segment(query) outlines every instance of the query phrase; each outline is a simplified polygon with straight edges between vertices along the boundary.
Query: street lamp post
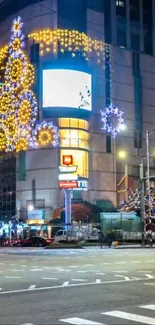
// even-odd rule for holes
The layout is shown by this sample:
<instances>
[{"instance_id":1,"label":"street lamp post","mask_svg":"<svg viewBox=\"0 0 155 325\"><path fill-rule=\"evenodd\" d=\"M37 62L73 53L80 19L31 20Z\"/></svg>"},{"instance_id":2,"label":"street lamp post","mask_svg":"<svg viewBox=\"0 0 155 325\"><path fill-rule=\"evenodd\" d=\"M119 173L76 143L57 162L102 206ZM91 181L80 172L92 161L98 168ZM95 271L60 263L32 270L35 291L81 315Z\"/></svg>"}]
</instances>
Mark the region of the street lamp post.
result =
<instances>
[{"instance_id":1,"label":"street lamp post","mask_svg":"<svg viewBox=\"0 0 155 325\"><path fill-rule=\"evenodd\" d=\"M143 247L145 244L145 210L144 193L144 167L143 160L141 157L140 170L140 176L141 192L141 227L142 235L142 239L141 243Z\"/></svg>"},{"instance_id":2,"label":"street lamp post","mask_svg":"<svg viewBox=\"0 0 155 325\"><path fill-rule=\"evenodd\" d=\"M149 132L147 129L146 134L146 151L147 167L147 179L146 177L147 183L148 198L149 212L149 218L151 218L151 199L150 184L150 156L149 141L149 134L153 132L154 130Z\"/></svg>"}]
</instances>

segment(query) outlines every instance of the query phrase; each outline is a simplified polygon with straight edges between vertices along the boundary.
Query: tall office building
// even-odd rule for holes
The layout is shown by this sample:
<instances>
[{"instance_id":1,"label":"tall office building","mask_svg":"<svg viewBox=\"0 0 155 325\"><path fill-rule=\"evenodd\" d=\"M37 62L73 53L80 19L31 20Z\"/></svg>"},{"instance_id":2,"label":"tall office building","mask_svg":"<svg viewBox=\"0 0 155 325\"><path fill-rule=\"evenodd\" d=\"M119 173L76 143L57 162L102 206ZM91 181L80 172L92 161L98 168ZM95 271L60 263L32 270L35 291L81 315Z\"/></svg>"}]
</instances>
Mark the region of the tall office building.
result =
<instances>
[{"instance_id":1,"label":"tall office building","mask_svg":"<svg viewBox=\"0 0 155 325\"><path fill-rule=\"evenodd\" d=\"M78 167L78 188L73 191L73 200L81 199L98 204L107 210L117 206L124 196L123 190L129 186L136 187L139 176L139 162L138 155L146 155L145 140L145 129L154 129L154 113L155 87L154 83L155 69L155 0L149 0L57 0L29 0L19 1L5 0L0 3L0 44L2 48L8 41L10 28L13 19L19 15L23 18L24 26L24 33L26 37L26 51L35 67L37 76L34 90L38 99L38 119L42 120L53 121L59 128L60 141L59 148L45 148L20 154L16 164L16 183L14 187L16 210L22 217L26 217L28 207L33 205L35 211L45 211L45 220L49 220L54 209L63 205L63 191L58 187L59 167L62 163L63 155L72 155L74 162ZM102 129L101 116L100 112L112 103L124 112L124 118L127 128L114 139ZM119 150L125 150L128 154L125 160L120 160L117 154ZM126 171L130 182L117 186ZM152 152L154 145L154 134L150 139L150 149ZM151 163L151 173L154 173L154 162L152 158ZM83 95L76 98L77 91ZM117 193L121 188L121 193Z\"/></svg>"}]
</instances>

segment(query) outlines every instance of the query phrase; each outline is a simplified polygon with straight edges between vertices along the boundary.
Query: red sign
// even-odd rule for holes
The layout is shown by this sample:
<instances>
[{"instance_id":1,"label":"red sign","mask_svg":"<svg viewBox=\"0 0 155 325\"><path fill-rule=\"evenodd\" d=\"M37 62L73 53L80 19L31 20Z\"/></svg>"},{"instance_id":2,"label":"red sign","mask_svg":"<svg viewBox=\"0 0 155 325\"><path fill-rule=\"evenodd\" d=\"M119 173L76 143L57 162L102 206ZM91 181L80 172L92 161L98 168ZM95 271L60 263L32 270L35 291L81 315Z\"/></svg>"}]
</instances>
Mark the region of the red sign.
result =
<instances>
[{"instance_id":1,"label":"red sign","mask_svg":"<svg viewBox=\"0 0 155 325\"><path fill-rule=\"evenodd\" d=\"M58 186L59 184L59 188L69 188L67 189L72 188L78 188L78 182L76 181L69 181L71 182L67 181L59 181Z\"/></svg>"},{"instance_id":2,"label":"red sign","mask_svg":"<svg viewBox=\"0 0 155 325\"><path fill-rule=\"evenodd\" d=\"M71 155L63 155L63 165L68 165L66 166L71 165L73 164L73 156Z\"/></svg>"}]
</instances>

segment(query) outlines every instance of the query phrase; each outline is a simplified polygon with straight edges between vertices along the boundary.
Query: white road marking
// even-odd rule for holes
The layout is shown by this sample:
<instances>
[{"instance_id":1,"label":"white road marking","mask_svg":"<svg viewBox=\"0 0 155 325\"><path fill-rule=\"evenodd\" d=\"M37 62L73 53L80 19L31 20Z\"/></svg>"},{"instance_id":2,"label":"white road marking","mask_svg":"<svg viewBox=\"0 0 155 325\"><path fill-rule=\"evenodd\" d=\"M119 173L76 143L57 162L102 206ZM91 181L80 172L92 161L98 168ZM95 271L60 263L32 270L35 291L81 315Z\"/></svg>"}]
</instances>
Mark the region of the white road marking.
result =
<instances>
[{"instance_id":1,"label":"white road marking","mask_svg":"<svg viewBox=\"0 0 155 325\"><path fill-rule=\"evenodd\" d=\"M72 279L72 281L74 281L85 282L87 280L81 279Z\"/></svg>"},{"instance_id":2,"label":"white road marking","mask_svg":"<svg viewBox=\"0 0 155 325\"><path fill-rule=\"evenodd\" d=\"M115 262L115 264L126 264L128 262L122 262L124 261L120 262Z\"/></svg>"},{"instance_id":3,"label":"white road marking","mask_svg":"<svg viewBox=\"0 0 155 325\"><path fill-rule=\"evenodd\" d=\"M23 272L25 270L19 269L11 269L8 271L17 272Z\"/></svg>"},{"instance_id":4,"label":"white road marking","mask_svg":"<svg viewBox=\"0 0 155 325\"><path fill-rule=\"evenodd\" d=\"M5 276L5 278L10 279L21 279L21 277L17 276Z\"/></svg>"},{"instance_id":5,"label":"white road marking","mask_svg":"<svg viewBox=\"0 0 155 325\"><path fill-rule=\"evenodd\" d=\"M84 270L79 270L76 272L81 273L85 273L90 272L88 270L82 271Z\"/></svg>"},{"instance_id":6,"label":"white road marking","mask_svg":"<svg viewBox=\"0 0 155 325\"><path fill-rule=\"evenodd\" d=\"M96 283L101 283L101 279L96 279Z\"/></svg>"},{"instance_id":7,"label":"white road marking","mask_svg":"<svg viewBox=\"0 0 155 325\"><path fill-rule=\"evenodd\" d=\"M150 274L145 274L146 277L150 279L155 278Z\"/></svg>"},{"instance_id":8,"label":"white road marking","mask_svg":"<svg viewBox=\"0 0 155 325\"><path fill-rule=\"evenodd\" d=\"M131 261L131 263L136 263L137 264L143 262L141 261Z\"/></svg>"},{"instance_id":9,"label":"white road marking","mask_svg":"<svg viewBox=\"0 0 155 325\"><path fill-rule=\"evenodd\" d=\"M130 278L122 275L114 275L117 277L123 277L125 281L130 281ZM138 279L138 278L137 277L137 279Z\"/></svg>"},{"instance_id":10,"label":"white road marking","mask_svg":"<svg viewBox=\"0 0 155 325\"><path fill-rule=\"evenodd\" d=\"M104 262L106 263L100 263L100 265L109 265L111 263L108 262Z\"/></svg>"},{"instance_id":11,"label":"white road marking","mask_svg":"<svg viewBox=\"0 0 155 325\"><path fill-rule=\"evenodd\" d=\"M11 264L13 263L9 264L9 266L15 266L15 264Z\"/></svg>"},{"instance_id":12,"label":"white road marking","mask_svg":"<svg viewBox=\"0 0 155 325\"><path fill-rule=\"evenodd\" d=\"M155 262L155 260L147 260L146 262L153 263L151 262Z\"/></svg>"},{"instance_id":13,"label":"white road marking","mask_svg":"<svg viewBox=\"0 0 155 325\"><path fill-rule=\"evenodd\" d=\"M111 271L114 273L129 273L129 271L123 270L119 270L115 271Z\"/></svg>"},{"instance_id":14,"label":"white road marking","mask_svg":"<svg viewBox=\"0 0 155 325\"><path fill-rule=\"evenodd\" d=\"M111 316L123 319L137 322L149 325L155 325L155 318L148 317L135 314L125 312L117 311L113 311L109 312L101 313L104 315Z\"/></svg>"},{"instance_id":15,"label":"white road marking","mask_svg":"<svg viewBox=\"0 0 155 325\"><path fill-rule=\"evenodd\" d=\"M71 270L66 269L62 269L61 268L57 269L57 271L62 272L71 272Z\"/></svg>"},{"instance_id":16,"label":"white road marking","mask_svg":"<svg viewBox=\"0 0 155 325\"><path fill-rule=\"evenodd\" d=\"M82 266L86 267L90 267L94 265L95 264L86 264Z\"/></svg>"},{"instance_id":17,"label":"white road marking","mask_svg":"<svg viewBox=\"0 0 155 325\"><path fill-rule=\"evenodd\" d=\"M59 319L59 321L70 324L77 325L85 325L83 324L88 325L104 325L103 323L99 323L94 321L92 321L85 319L75 317L73 318L63 319Z\"/></svg>"},{"instance_id":18,"label":"white road marking","mask_svg":"<svg viewBox=\"0 0 155 325\"><path fill-rule=\"evenodd\" d=\"M28 289L28 290L32 290L36 288L36 285L31 285Z\"/></svg>"},{"instance_id":19,"label":"white road marking","mask_svg":"<svg viewBox=\"0 0 155 325\"><path fill-rule=\"evenodd\" d=\"M20 265L20 267L26 267L28 265Z\"/></svg>"},{"instance_id":20,"label":"white road marking","mask_svg":"<svg viewBox=\"0 0 155 325\"><path fill-rule=\"evenodd\" d=\"M138 306L141 308L152 310L155 310L155 305L147 305L143 306Z\"/></svg>"},{"instance_id":21,"label":"white road marking","mask_svg":"<svg viewBox=\"0 0 155 325\"><path fill-rule=\"evenodd\" d=\"M69 281L65 281L62 285L62 287L65 287L69 285Z\"/></svg>"},{"instance_id":22,"label":"white road marking","mask_svg":"<svg viewBox=\"0 0 155 325\"><path fill-rule=\"evenodd\" d=\"M4 263L2 262L0 262L0 265L4 265Z\"/></svg>"},{"instance_id":23,"label":"white road marking","mask_svg":"<svg viewBox=\"0 0 155 325\"><path fill-rule=\"evenodd\" d=\"M39 271L40 272L45 270L41 269L37 268L38 269L30 269L31 272L35 272Z\"/></svg>"},{"instance_id":24,"label":"white road marking","mask_svg":"<svg viewBox=\"0 0 155 325\"><path fill-rule=\"evenodd\" d=\"M144 285L155 286L155 283L144 283Z\"/></svg>"},{"instance_id":25,"label":"white road marking","mask_svg":"<svg viewBox=\"0 0 155 325\"><path fill-rule=\"evenodd\" d=\"M71 265L73 266L68 266L71 268L78 268L80 266Z\"/></svg>"},{"instance_id":26,"label":"white road marking","mask_svg":"<svg viewBox=\"0 0 155 325\"><path fill-rule=\"evenodd\" d=\"M139 273L147 273L145 272L149 273L152 273L152 271L149 271L145 270L143 271L136 271Z\"/></svg>"},{"instance_id":27,"label":"white road marking","mask_svg":"<svg viewBox=\"0 0 155 325\"><path fill-rule=\"evenodd\" d=\"M105 275L105 273L100 272L102 273L99 272L95 274L98 275Z\"/></svg>"},{"instance_id":28,"label":"white road marking","mask_svg":"<svg viewBox=\"0 0 155 325\"><path fill-rule=\"evenodd\" d=\"M25 324L21 324L24 325L35 325L31 323L23 323Z\"/></svg>"},{"instance_id":29,"label":"white road marking","mask_svg":"<svg viewBox=\"0 0 155 325\"><path fill-rule=\"evenodd\" d=\"M65 288L65 286L61 285L54 285L56 286L52 286L36 288L35 287L34 291L42 291L47 290L58 289L63 287ZM95 282L85 282L87 283L70 284L67 286L66 287L71 287L86 286L90 286L97 285L97 283ZM27 292L30 290L26 289L20 289L18 290L4 291L0 292L0 295L5 294L18 293ZM102 285L118 283L124 283L127 281L123 279L119 279L121 280L116 280L102 281L101 283ZM135 279L130 279L130 282L136 282L141 281L148 280L150 279L144 278L139 278ZM154 278L155 280L155 277Z\"/></svg>"},{"instance_id":30,"label":"white road marking","mask_svg":"<svg viewBox=\"0 0 155 325\"><path fill-rule=\"evenodd\" d=\"M46 280L58 280L58 278L46 277L41 277L41 279Z\"/></svg>"}]
</instances>

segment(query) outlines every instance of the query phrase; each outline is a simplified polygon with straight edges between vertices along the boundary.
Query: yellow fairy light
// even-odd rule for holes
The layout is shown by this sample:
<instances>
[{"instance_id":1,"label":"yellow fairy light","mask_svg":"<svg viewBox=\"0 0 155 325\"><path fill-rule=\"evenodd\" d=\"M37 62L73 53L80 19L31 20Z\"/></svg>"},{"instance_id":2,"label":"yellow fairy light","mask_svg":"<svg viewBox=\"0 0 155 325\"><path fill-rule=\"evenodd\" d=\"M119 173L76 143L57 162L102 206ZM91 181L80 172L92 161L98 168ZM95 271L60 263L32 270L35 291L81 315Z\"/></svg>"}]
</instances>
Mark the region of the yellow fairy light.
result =
<instances>
[{"instance_id":1,"label":"yellow fairy light","mask_svg":"<svg viewBox=\"0 0 155 325\"><path fill-rule=\"evenodd\" d=\"M16 152L25 151L29 150L28 149L28 142L24 137L20 137L17 141L16 146Z\"/></svg>"},{"instance_id":2,"label":"yellow fairy light","mask_svg":"<svg viewBox=\"0 0 155 325\"><path fill-rule=\"evenodd\" d=\"M9 138L10 138L13 143L13 139L17 136L18 128L17 123L16 125L14 115L11 115L3 122L6 127L7 127L8 131Z\"/></svg>"},{"instance_id":3,"label":"yellow fairy light","mask_svg":"<svg viewBox=\"0 0 155 325\"><path fill-rule=\"evenodd\" d=\"M24 76L22 84L25 89L27 89L32 88L30 87L34 84L35 78L35 70L32 64L27 64L25 74L24 72Z\"/></svg>"},{"instance_id":4,"label":"yellow fairy light","mask_svg":"<svg viewBox=\"0 0 155 325\"><path fill-rule=\"evenodd\" d=\"M7 140L4 130L0 129L0 151L6 150L5 149L7 144Z\"/></svg>"},{"instance_id":5,"label":"yellow fairy light","mask_svg":"<svg viewBox=\"0 0 155 325\"><path fill-rule=\"evenodd\" d=\"M25 99L25 100L22 101L18 112L18 118L19 122L21 125L25 125L29 123L31 116L31 105L29 101Z\"/></svg>"},{"instance_id":6,"label":"yellow fairy light","mask_svg":"<svg viewBox=\"0 0 155 325\"><path fill-rule=\"evenodd\" d=\"M13 42L12 43L12 48L14 51L18 51L21 45L21 42L19 38L15 38Z\"/></svg>"},{"instance_id":7,"label":"yellow fairy light","mask_svg":"<svg viewBox=\"0 0 155 325\"><path fill-rule=\"evenodd\" d=\"M22 61L18 58L13 60L12 59L12 63L10 67L10 76L11 82L15 83L20 81L21 77L22 79L23 71L23 65Z\"/></svg>"},{"instance_id":8,"label":"yellow fairy light","mask_svg":"<svg viewBox=\"0 0 155 325\"><path fill-rule=\"evenodd\" d=\"M46 146L51 144L53 140L53 133L51 129L41 129L38 133L38 141L37 141L40 147L41 146Z\"/></svg>"},{"instance_id":9,"label":"yellow fairy light","mask_svg":"<svg viewBox=\"0 0 155 325\"><path fill-rule=\"evenodd\" d=\"M0 99L0 113L2 114L6 114L10 108L11 106L11 100L10 93L6 91L3 91L1 96Z\"/></svg>"}]
</instances>

